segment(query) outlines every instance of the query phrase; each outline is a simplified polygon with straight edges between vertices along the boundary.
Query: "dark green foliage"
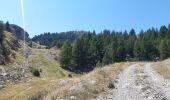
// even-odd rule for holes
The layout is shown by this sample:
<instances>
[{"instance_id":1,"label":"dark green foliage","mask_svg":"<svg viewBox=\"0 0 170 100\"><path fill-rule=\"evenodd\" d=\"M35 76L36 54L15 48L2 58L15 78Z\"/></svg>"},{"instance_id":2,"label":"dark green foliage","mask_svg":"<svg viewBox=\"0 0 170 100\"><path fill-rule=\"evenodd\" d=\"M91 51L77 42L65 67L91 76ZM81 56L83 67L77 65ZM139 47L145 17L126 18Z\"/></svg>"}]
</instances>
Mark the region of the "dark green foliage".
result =
<instances>
[{"instance_id":1,"label":"dark green foliage","mask_svg":"<svg viewBox=\"0 0 170 100\"><path fill-rule=\"evenodd\" d=\"M29 43L28 41L28 46L31 47L33 46L33 42L31 40Z\"/></svg>"},{"instance_id":2,"label":"dark green foliage","mask_svg":"<svg viewBox=\"0 0 170 100\"><path fill-rule=\"evenodd\" d=\"M32 74L33 75L37 77L40 77L40 73L39 69L35 68L32 67L30 70L30 71Z\"/></svg>"},{"instance_id":3,"label":"dark green foliage","mask_svg":"<svg viewBox=\"0 0 170 100\"><path fill-rule=\"evenodd\" d=\"M95 65L95 55L92 50L92 48L94 47L90 46L90 42L89 42L87 37L85 35L83 38L79 39L76 40L73 44L72 54L73 58L72 57L73 66L75 66L77 70L78 69L83 70L87 70L94 67Z\"/></svg>"},{"instance_id":4,"label":"dark green foliage","mask_svg":"<svg viewBox=\"0 0 170 100\"><path fill-rule=\"evenodd\" d=\"M54 40L50 46L47 47L52 47L56 46L57 48L61 48L63 46L63 42L60 40Z\"/></svg>"},{"instance_id":5,"label":"dark green foliage","mask_svg":"<svg viewBox=\"0 0 170 100\"><path fill-rule=\"evenodd\" d=\"M4 26L2 21L0 21L0 64L5 64L5 60L4 51L3 39L4 35L3 36L4 30Z\"/></svg>"},{"instance_id":6,"label":"dark green foliage","mask_svg":"<svg viewBox=\"0 0 170 100\"><path fill-rule=\"evenodd\" d=\"M95 31L91 32L80 31L74 32L76 31L61 33L57 34L59 33L50 34L48 33L34 37L32 40L36 41L40 41L40 43L52 46L57 46L58 48L63 47L59 59L61 66L67 69L73 70L88 71L92 69L96 66L99 67L116 62L123 61L141 60L144 61L152 61L161 57L163 59L170 57L170 45L169 41L170 37L170 24L168 27L164 26L162 26L159 30L154 28L149 29L145 31L142 30L138 35L133 28L128 33L127 31L121 32L117 32L108 30L104 30L103 32L96 34L96 32ZM63 41L67 40L65 43Z\"/></svg>"},{"instance_id":7,"label":"dark green foliage","mask_svg":"<svg viewBox=\"0 0 170 100\"><path fill-rule=\"evenodd\" d=\"M82 40L78 39L74 42L72 52L73 59L72 57L73 62L72 60L73 64L72 62L73 66L77 67L81 66L81 64L82 58L81 58L83 54L83 52L82 48L83 50L82 46L84 45L81 45L81 41Z\"/></svg>"},{"instance_id":8,"label":"dark green foliage","mask_svg":"<svg viewBox=\"0 0 170 100\"><path fill-rule=\"evenodd\" d=\"M104 64L100 61L99 60L96 64L96 67L102 67L103 65Z\"/></svg>"},{"instance_id":9,"label":"dark green foliage","mask_svg":"<svg viewBox=\"0 0 170 100\"><path fill-rule=\"evenodd\" d=\"M65 41L64 45L63 46L62 50L60 54L59 61L62 67L67 68L65 67L70 67L71 66L72 54L72 47L70 42L69 41Z\"/></svg>"},{"instance_id":10,"label":"dark green foliage","mask_svg":"<svg viewBox=\"0 0 170 100\"><path fill-rule=\"evenodd\" d=\"M134 29L131 29L129 33L129 36L135 38L136 38L136 33Z\"/></svg>"},{"instance_id":11,"label":"dark green foliage","mask_svg":"<svg viewBox=\"0 0 170 100\"><path fill-rule=\"evenodd\" d=\"M147 40L139 40L137 41L136 41L134 49L134 53L135 57L139 60L153 60L157 57L159 57L158 49L156 47L151 41Z\"/></svg>"},{"instance_id":12,"label":"dark green foliage","mask_svg":"<svg viewBox=\"0 0 170 100\"><path fill-rule=\"evenodd\" d=\"M2 21L0 21L0 42L2 45L3 38L4 26Z\"/></svg>"},{"instance_id":13,"label":"dark green foliage","mask_svg":"<svg viewBox=\"0 0 170 100\"><path fill-rule=\"evenodd\" d=\"M81 32L69 31L71 32L67 32L55 33L50 33L50 32L39 35L32 38L32 41L37 42L38 42L42 45L49 46L47 47L52 47L57 46L55 47L61 48L65 40L70 40L68 41L72 42L77 38L79 33L81 34L84 33L83 31Z\"/></svg>"},{"instance_id":14,"label":"dark green foliage","mask_svg":"<svg viewBox=\"0 0 170 100\"><path fill-rule=\"evenodd\" d=\"M162 40L160 44L160 53L161 59L168 59L166 58L170 57L170 39L164 39L166 40Z\"/></svg>"},{"instance_id":15,"label":"dark green foliage","mask_svg":"<svg viewBox=\"0 0 170 100\"><path fill-rule=\"evenodd\" d=\"M5 27L6 31L11 32L10 25L8 21L7 21L5 25Z\"/></svg>"},{"instance_id":16,"label":"dark green foliage","mask_svg":"<svg viewBox=\"0 0 170 100\"><path fill-rule=\"evenodd\" d=\"M168 35L168 30L166 26L162 26L160 29L160 37L164 38L165 37Z\"/></svg>"},{"instance_id":17,"label":"dark green foliage","mask_svg":"<svg viewBox=\"0 0 170 100\"><path fill-rule=\"evenodd\" d=\"M109 55L109 52L105 52L103 59L104 60L102 60L104 65L106 65L110 63L111 63L111 55Z\"/></svg>"}]
</instances>

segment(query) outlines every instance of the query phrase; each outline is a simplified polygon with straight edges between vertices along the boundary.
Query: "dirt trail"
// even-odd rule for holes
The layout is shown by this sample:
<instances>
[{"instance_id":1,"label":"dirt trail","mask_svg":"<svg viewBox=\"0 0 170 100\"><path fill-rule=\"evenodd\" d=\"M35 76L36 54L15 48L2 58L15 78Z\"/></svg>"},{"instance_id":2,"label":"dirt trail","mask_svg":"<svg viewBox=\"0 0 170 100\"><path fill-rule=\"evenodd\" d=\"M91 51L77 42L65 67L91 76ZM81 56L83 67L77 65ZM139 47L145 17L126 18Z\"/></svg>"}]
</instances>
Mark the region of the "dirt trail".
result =
<instances>
[{"instance_id":1,"label":"dirt trail","mask_svg":"<svg viewBox=\"0 0 170 100\"><path fill-rule=\"evenodd\" d=\"M151 64L133 64L135 65L131 65L124 70L118 77L117 80L114 81L115 88L113 89L111 89L104 93L99 96L98 100L170 100L170 81L165 79L155 71L153 69Z\"/></svg>"}]
</instances>

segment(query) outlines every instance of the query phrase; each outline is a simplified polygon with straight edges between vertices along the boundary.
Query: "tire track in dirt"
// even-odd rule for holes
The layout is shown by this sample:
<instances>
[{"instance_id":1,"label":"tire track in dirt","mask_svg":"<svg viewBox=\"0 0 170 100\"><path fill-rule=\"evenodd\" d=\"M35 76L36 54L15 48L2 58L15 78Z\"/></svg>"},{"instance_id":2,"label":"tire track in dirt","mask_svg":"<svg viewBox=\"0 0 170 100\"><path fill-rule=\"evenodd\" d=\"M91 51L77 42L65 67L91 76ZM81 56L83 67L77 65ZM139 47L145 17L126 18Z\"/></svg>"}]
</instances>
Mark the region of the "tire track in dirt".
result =
<instances>
[{"instance_id":1,"label":"tire track in dirt","mask_svg":"<svg viewBox=\"0 0 170 100\"><path fill-rule=\"evenodd\" d=\"M111 89L104 93L99 96L98 100L170 100L170 81L165 79L155 71L153 69L151 64L133 64L135 65L131 65L125 69L124 70L118 77L117 80L115 80L113 84L114 84L116 88L115 89Z\"/></svg>"},{"instance_id":2,"label":"tire track in dirt","mask_svg":"<svg viewBox=\"0 0 170 100\"><path fill-rule=\"evenodd\" d=\"M148 77L144 80L148 83L145 83L145 87L143 89L146 97L150 99L151 100L170 100L170 81L164 78L154 70L153 70L152 66L153 68L154 66L150 64L146 64L144 67L144 72Z\"/></svg>"}]
</instances>

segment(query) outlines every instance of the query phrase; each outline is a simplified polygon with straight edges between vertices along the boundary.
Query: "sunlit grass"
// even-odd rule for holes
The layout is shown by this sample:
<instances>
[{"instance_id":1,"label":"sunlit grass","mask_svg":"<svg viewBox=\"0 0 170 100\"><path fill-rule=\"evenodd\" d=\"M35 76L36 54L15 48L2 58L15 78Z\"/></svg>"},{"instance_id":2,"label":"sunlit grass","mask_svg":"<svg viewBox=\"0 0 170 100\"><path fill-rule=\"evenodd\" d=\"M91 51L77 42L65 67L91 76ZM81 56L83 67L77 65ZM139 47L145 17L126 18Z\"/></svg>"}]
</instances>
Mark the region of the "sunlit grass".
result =
<instances>
[{"instance_id":1,"label":"sunlit grass","mask_svg":"<svg viewBox=\"0 0 170 100\"><path fill-rule=\"evenodd\" d=\"M8 99L17 100L26 100L30 97L34 95L40 91L44 90L44 87L48 87L48 84L53 80L57 80L62 78L66 78L67 77L69 72L65 71L64 69L60 68L58 61L51 59L49 59L44 56L45 54L45 53L49 52L49 50L43 49L31 49L31 53L32 53L28 59L29 65L32 67L34 67L42 69L42 73L43 75L39 78L32 76L32 78L31 82L27 83L22 83L14 85L10 85L0 91L0 100L10 100ZM23 61L23 59L22 55L23 49L22 47L17 53L15 62L10 64L12 66L16 61L20 63L21 65ZM28 46L26 49L30 49Z\"/></svg>"},{"instance_id":2,"label":"sunlit grass","mask_svg":"<svg viewBox=\"0 0 170 100\"><path fill-rule=\"evenodd\" d=\"M154 67L155 70L161 75L165 78L168 79L170 79L170 68L169 70L168 66L165 66L167 65L162 62L158 62L160 63L156 63Z\"/></svg>"}]
</instances>

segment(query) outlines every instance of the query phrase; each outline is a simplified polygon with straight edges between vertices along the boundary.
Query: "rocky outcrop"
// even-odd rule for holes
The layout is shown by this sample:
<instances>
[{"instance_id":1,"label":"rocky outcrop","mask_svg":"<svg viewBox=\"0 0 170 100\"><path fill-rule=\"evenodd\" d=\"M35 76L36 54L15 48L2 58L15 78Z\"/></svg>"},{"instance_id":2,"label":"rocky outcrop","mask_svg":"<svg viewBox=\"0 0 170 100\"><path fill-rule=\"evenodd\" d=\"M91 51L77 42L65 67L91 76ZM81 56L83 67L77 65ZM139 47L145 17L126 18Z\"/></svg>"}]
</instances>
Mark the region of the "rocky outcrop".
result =
<instances>
[{"instance_id":1,"label":"rocky outcrop","mask_svg":"<svg viewBox=\"0 0 170 100\"><path fill-rule=\"evenodd\" d=\"M28 81L26 76L24 72L23 73L22 68L12 69L8 69L0 66L0 89L4 88L6 85L10 83L13 84L27 82Z\"/></svg>"},{"instance_id":2,"label":"rocky outcrop","mask_svg":"<svg viewBox=\"0 0 170 100\"><path fill-rule=\"evenodd\" d=\"M28 43L29 39L29 34L25 31L24 30L24 29L14 24L10 24L10 30L12 34L13 32L16 36L17 37L22 40L24 40L24 33L25 35L25 39Z\"/></svg>"}]
</instances>

